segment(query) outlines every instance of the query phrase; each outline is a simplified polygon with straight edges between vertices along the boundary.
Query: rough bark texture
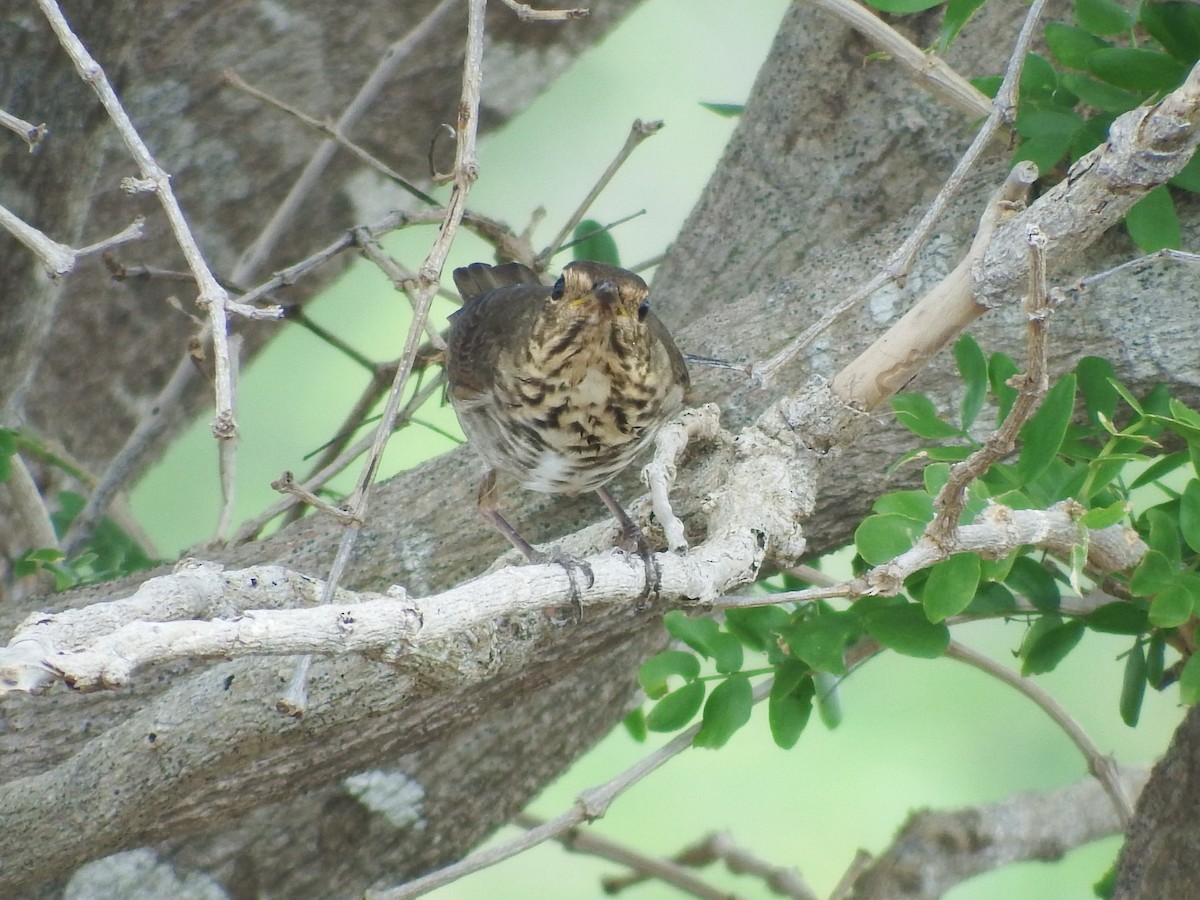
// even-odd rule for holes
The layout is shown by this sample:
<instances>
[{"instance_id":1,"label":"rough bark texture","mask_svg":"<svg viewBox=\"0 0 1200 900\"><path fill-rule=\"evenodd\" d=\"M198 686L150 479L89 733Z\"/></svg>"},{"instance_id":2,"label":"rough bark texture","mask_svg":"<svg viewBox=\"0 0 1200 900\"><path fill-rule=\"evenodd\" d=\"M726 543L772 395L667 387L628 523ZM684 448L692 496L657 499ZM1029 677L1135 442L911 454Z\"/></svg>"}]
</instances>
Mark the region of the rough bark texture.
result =
<instances>
[{"instance_id":1,"label":"rough bark texture","mask_svg":"<svg viewBox=\"0 0 1200 900\"><path fill-rule=\"evenodd\" d=\"M208 791L181 779L177 796L164 798L171 827L148 805L145 830L54 856L25 889L86 857L154 841L174 862L216 876L234 896L349 896L377 879L394 881L462 854L611 727L624 709L637 660L661 640L658 623L643 617L580 623L545 650L542 666L469 697L447 696L414 710L381 666L354 659L319 664L310 692L317 706L299 725L268 712L291 668L286 662L197 667L195 671L162 671L117 695L53 695L5 702L0 748L10 791L51 767L102 759L93 737L148 722L197 764L220 755ZM873 48L802 3L788 15L724 160L655 280L658 308L686 351L733 359L762 360L870 273L904 235L913 205L929 200L970 135L969 124L928 97L887 62L863 62ZM67 12L112 76L174 179L218 269L233 265L310 151L313 138L213 81L225 65L319 115L337 115L382 47L402 33L429 4L289 7L291 18L266 22L247 5L157 7L152 23L130 2ZM190 324L162 304L162 285L110 285L92 260L66 282L27 406L30 421L93 466L102 467L180 355ZM24 61L0 72L0 107L51 123L64 149L26 159L19 143L0 141L0 177L6 203L60 240L83 244L153 210L112 187L129 170L104 121L31 11L20 28L0 29L0 57ZM475 520L472 495L478 466L465 449L420 467L379 488L347 584L380 591L396 583L422 594L480 572L502 547ZM1086 354L1106 354L1135 388L1161 379L1194 396L1200 374L1191 298L1175 269L1160 267L1130 279L1116 279L1055 314L1054 370ZM830 376L959 260L985 198L1003 176L998 153L951 211L903 288L887 289L822 340L770 389L749 388L728 372L698 372L698 400L721 399L728 425L739 425L815 371ZM380 108L412 109L399 129L391 117L372 118L356 136L404 169L416 170L433 124L453 115L462 25L456 20L405 72L403 93L380 99ZM838 461L808 534L814 551L840 544L887 479L883 472L907 442L883 416L878 426ZM19 361L52 292L21 247L0 234L6 312L0 319L0 354ZM276 562L323 577L340 536L334 524L313 516L264 541L210 554L231 563ZM340 779L385 761L421 785L423 828L398 825L354 800ZM969 74L999 71L1022 10L990 3L955 47L950 61ZM338 229L363 219L344 189L349 166L339 172L267 268L299 258ZM562 534L601 514L588 503L527 496L515 523L535 541ZM498 8L491 39L530 43L545 62L567 60L580 31L520 30ZM259 704L258 728L236 747L204 748L205 722L243 704ZM1022 335L1015 306L986 317L975 334L986 348L1019 354ZM1116 234L1071 271L1094 271L1131 254L1126 238ZM915 386L950 402L945 363L923 374ZM46 606L78 605L122 589L108 586L41 601ZM708 486L699 478L676 500L682 516L702 502ZM124 260L161 264L163 242L120 252ZM339 851L346 830L388 853ZM1 609L0 632L9 633L27 610ZM18 364L0 370L0 397L22 375ZM586 28L603 28L617 5L605 3ZM924 19L918 45L931 44L937 23ZM256 807L267 784L276 790L271 805ZM497 111L520 105L492 95ZM1194 234L1196 217L1185 209L1185 230ZM635 494L628 478L617 493Z\"/></svg>"},{"instance_id":2,"label":"rough bark texture","mask_svg":"<svg viewBox=\"0 0 1200 900\"><path fill-rule=\"evenodd\" d=\"M1200 708L1193 706L1176 733L1166 755L1156 766L1137 803L1134 820L1121 853L1113 896L1115 900L1149 900L1168 897L1190 897L1200 895L1200 871L1197 866L1196 848L1200 838Z\"/></svg>"}]
</instances>

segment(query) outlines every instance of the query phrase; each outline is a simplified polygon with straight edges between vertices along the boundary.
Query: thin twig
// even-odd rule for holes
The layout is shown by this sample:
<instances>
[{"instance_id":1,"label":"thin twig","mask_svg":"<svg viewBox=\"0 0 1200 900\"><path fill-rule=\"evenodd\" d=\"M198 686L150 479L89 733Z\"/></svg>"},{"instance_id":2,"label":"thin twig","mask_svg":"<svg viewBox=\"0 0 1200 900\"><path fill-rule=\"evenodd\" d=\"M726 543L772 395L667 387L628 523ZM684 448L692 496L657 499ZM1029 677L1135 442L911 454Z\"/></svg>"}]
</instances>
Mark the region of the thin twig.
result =
<instances>
[{"instance_id":1,"label":"thin twig","mask_svg":"<svg viewBox=\"0 0 1200 900\"><path fill-rule=\"evenodd\" d=\"M236 445L237 430L235 412L233 361L230 357L228 337L227 308L228 295L212 273L187 223L180 205L170 185L170 177L159 165L141 138L102 69L72 30L55 0L36 0L81 77L96 93L140 171L141 179L125 179L127 190L154 192L163 208L175 238L194 276L199 293L196 302L209 316L214 362L215 412L211 430L219 442L222 469L232 469ZM224 498L223 520L231 514L234 498L231 490Z\"/></svg>"},{"instance_id":2,"label":"thin twig","mask_svg":"<svg viewBox=\"0 0 1200 900\"><path fill-rule=\"evenodd\" d=\"M817 896L795 869L777 866L740 847L727 833L714 833L675 854L668 863L685 871L720 861L732 873L752 876L761 881L774 894L800 900L817 900ZM606 894L613 895L653 877L660 877L655 872L630 865L636 870L628 876L604 878L603 887ZM729 898L729 894L722 892L720 897ZM580 832L587 835L591 832Z\"/></svg>"},{"instance_id":3,"label":"thin twig","mask_svg":"<svg viewBox=\"0 0 1200 900\"><path fill-rule=\"evenodd\" d=\"M293 495L300 501L307 504L332 516L343 525L361 527L363 523L350 512L342 508L329 503L295 482L294 475L290 471L285 473L271 483L271 488L279 492Z\"/></svg>"},{"instance_id":4,"label":"thin twig","mask_svg":"<svg viewBox=\"0 0 1200 900\"><path fill-rule=\"evenodd\" d=\"M1033 0L1017 40L1003 81L992 106L992 111L911 234L883 265L879 273L829 310L815 323L794 339L767 362L753 366L754 377L765 386L771 382L780 369L789 364L801 350L849 311L888 284L904 277L938 221L984 150L999 129L1013 120L1020 74L1035 26L1045 5L1045 0Z\"/></svg>"},{"instance_id":5,"label":"thin twig","mask_svg":"<svg viewBox=\"0 0 1200 900\"><path fill-rule=\"evenodd\" d=\"M1047 345L1050 305L1046 282L1045 239L1040 230L1031 228L1029 236L1030 266L1030 285L1025 304L1028 322L1027 337L1027 371L1018 381L1019 392L1005 420L989 437L981 447L964 460L951 466L947 480L934 501L935 517L924 533L936 543L952 542L958 527L958 521L967 501L967 488L973 481L986 473L994 463L1008 455L1015 447L1020 431L1039 407L1048 389Z\"/></svg>"},{"instance_id":6,"label":"thin twig","mask_svg":"<svg viewBox=\"0 0 1200 900\"><path fill-rule=\"evenodd\" d=\"M19 135L26 143L30 152L34 151L43 139L48 135L49 131L45 123L34 125L0 108L0 126L8 129Z\"/></svg>"},{"instance_id":7,"label":"thin twig","mask_svg":"<svg viewBox=\"0 0 1200 900\"><path fill-rule=\"evenodd\" d=\"M951 641L945 655L977 668L1017 689L1042 709L1067 735L1086 759L1089 771L1100 783L1111 799L1123 828L1127 828L1133 817L1133 805L1121 781L1120 772L1112 757L1102 754L1084 730L1053 697L1034 682L987 657L955 641Z\"/></svg>"},{"instance_id":8,"label":"thin twig","mask_svg":"<svg viewBox=\"0 0 1200 900\"><path fill-rule=\"evenodd\" d=\"M462 220L467 196L478 174L476 147L481 86L486 0L469 0L467 36L462 90L456 134L454 180L443 223L419 273L419 287L405 347L374 440L355 489L345 505L359 522L366 519L370 489L374 481L420 346L420 337L439 286L441 274L454 236ZM306 692L307 671L311 663L311 656L305 656L299 662L288 689L276 706L292 717L302 715L307 705ZM343 534L325 586L322 603L330 603L348 563L360 530L358 526L348 526Z\"/></svg>"},{"instance_id":9,"label":"thin twig","mask_svg":"<svg viewBox=\"0 0 1200 900\"><path fill-rule=\"evenodd\" d=\"M535 269L539 271L544 270L549 259L558 251L565 240L584 217L591 206L632 153L645 140L662 129L664 123L660 121L643 122L639 119L634 121L623 146L576 210L568 219L560 231L538 256Z\"/></svg>"},{"instance_id":10,"label":"thin twig","mask_svg":"<svg viewBox=\"0 0 1200 900\"><path fill-rule=\"evenodd\" d=\"M729 900L728 892L710 886L686 867L676 862L646 855L626 845L608 839L588 829L573 827L553 838L566 849L606 859L633 869L638 874L622 880L619 885L614 887L615 880L605 878L603 890L608 894L615 894L627 883L638 883L649 878L654 878L693 896L710 900ZM546 821L523 812L513 820L515 824L527 830L543 827Z\"/></svg>"},{"instance_id":11,"label":"thin twig","mask_svg":"<svg viewBox=\"0 0 1200 900\"><path fill-rule=\"evenodd\" d=\"M9 232L38 258L47 274L56 279L73 271L79 259L105 250L113 246L143 237L144 231L144 220L140 217L120 232L84 248L78 250L54 240L26 222L4 207L0 205L0 226Z\"/></svg>"},{"instance_id":12,"label":"thin twig","mask_svg":"<svg viewBox=\"0 0 1200 900\"><path fill-rule=\"evenodd\" d=\"M941 58L918 47L872 12L852 0L812 0L813 4L845 22L910 70L921 85L973 118L987 116L991 111L991 100L953 69Z\"/></svg>"},{"instance_id":13,"label":"thin twig","mask_svg":"<svg viewBox=\"0 0 1200 900\"><path fill-rule=\"evenodd\" d=\"M322 174L335 154L338 144L332 140L325 140L316 149L303 170L258 237L243 255L234 270L235 281L246 281L260 270L293 219L304 200L318 183ZM437 28L448 13L458 5L457 0L441 0L418 25L402 38L387 47L372 72L334 126L336 133L345 135L363 115L398 68Z\"/></svg>"},{"instance_id":14,"label":"thin twig","mask_svg":"<svg viewBox=\"0 0 1200 900\"><path fill-rule=\"evenodd\" d=\"M369 450L377 436L372 431L338 454L336 458L320 464L320 468L302 482L305 489L316 492L356 459ZM297 499L293 496L288 496L279 500L255 518L245 522L230 541L235 544L252 540L271 520L295 506ZM398 423L410 418L413 413L441 388L442 381L440 377L433 380L410 399L401 415L396 418Z\"/></svg>"},{"instance_id":15,"label":"thin twig","mask_svg":"<svg viewBox=\"0 0 1200 900\"><path fill-rule=\"evenodd\" d=\"M369 900L405 900L422 895L472 873L489 867L558 836L579 825L602 817L615 799L667 762L689 748L702 723L697 723L682 731L667 743L609 781L580 793L571 809L511 840L476 852L457 862L400 886L381 892L367 892ZM768 679L754 688L753 701L757 703L769 695L773 679Z\"/></svg>"},{"instance_id":16,"label":"thin twig","mask_svg":"<svg viewBox=\"0 0 1200 900\"><path fill-rule=\"evenodd\" d=\"M59 548L59 541L45 503L34 479L21 453L16 453L10 456L10 468L6 484L16 512L23 524L27 543L30 548Z\"/></svg>"},{"instance_id":17,"label":"thin twig","mask_svg":"<svg viewBox=\"0 0 1200 900\"><path fill-rule=\"evenodd\" d=\"M337 126L318 120L292 105L287 103L248 83L235 70L227 69L222 75L222 80L249 95L292 116L349 151L357 158L418 199L430 206L440 206L438 201L417 187L395 170L343 134Z\"/></svg>"},{"instance_id":18,"label":"thin twig","mask_svg":"<svg viewBox=\"0 0 1200 900\"><path fill-rule=\"evenodd\" d=\"M538 10L518 0L502 0L503 3L516 13L519 19L523 21L563 21L585 17L589 15L589 10L583 7L551 10Z\"/></svg>"}]
</instances>

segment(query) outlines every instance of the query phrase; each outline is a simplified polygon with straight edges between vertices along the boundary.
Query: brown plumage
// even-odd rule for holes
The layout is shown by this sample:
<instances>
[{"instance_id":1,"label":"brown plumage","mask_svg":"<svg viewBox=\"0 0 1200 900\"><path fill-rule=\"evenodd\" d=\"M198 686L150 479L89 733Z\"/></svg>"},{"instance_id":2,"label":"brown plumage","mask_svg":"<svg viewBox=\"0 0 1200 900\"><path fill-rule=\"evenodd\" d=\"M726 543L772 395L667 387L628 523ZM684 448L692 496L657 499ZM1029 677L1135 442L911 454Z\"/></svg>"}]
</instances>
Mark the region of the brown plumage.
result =
<instances>
[{"instance_id":1,"label":"brown plumage","mask_svg":"<svg viewBox=\"0 0 1200 900\"><path fill-rule=\"evenodd\" d=\"M550 493L575 493L595 489L648 559L644 539L604 485L633 461L662 425L681 410L690 383L684 359L661 321L649 310L647 285L639 276L626 270L594 262L570 262L553 288L541 284L530 268L514 263L491 267L480 262L453 272L465 306L451 317L446 366L450 399L470 443L491 468L480 491L480 510L528 559L544 559L500 515L493 502L496 472L509 473L528 489Z\"/></svg>"}]
</instances>

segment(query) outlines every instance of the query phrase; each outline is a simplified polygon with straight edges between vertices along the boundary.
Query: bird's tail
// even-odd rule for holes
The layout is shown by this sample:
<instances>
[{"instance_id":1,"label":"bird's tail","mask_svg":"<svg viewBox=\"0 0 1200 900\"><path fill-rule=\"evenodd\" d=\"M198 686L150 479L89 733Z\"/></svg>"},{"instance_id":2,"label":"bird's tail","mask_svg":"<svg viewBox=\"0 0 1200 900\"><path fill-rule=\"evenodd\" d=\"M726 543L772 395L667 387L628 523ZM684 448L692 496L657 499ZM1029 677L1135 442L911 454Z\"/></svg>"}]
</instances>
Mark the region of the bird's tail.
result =
<instances>
[{"instance_id":1,"label":"bird's tail","mask_svg":"<svg viewBox=\"0 0 1200 900\"><path fill-rule=\"evenodd\" d=\"M500 265L491 265L483 263L476 263L454 270L453 277L456 287L465 302L499 287L524 284L542 285L541 280L530 268L520 263L512 262Z\"/></svg>"}]
</instances>

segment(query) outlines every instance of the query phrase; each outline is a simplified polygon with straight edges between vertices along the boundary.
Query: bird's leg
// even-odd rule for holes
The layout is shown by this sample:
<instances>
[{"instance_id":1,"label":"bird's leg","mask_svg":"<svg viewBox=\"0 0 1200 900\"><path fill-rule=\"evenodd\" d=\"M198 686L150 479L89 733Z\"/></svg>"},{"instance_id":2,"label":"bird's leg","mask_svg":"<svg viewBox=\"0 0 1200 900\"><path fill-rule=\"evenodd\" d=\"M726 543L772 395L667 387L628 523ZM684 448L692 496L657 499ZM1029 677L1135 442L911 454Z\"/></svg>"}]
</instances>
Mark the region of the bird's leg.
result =
<instances>
[{"instance_id":1,"label":"bird's leg","mask_svg":"<svg viewBox=\"0 0 1200 900\"><path fill-rule=\"evenodd\" d=\"M571 556L556 546L544 551L536 548L523 537L500 512L496 503L497 487L497 472L493 469L487 472L480 486L478 496L478 507L481 515L532 564L558 564L566 570L571 587L570 600L577 613L578 620L582 620L583 613L581 595L574 573L578 571L586 580L586 588L594 585L594 575L588 563Z\"/></svg>"},{"instance_id":2,"label":"bird's leg","mask_svg":"<svg viewBox=\"0 0 1200 900\"><path fill-rule=\"evenodd\" d=\"M645 584L641 599L647 599L652 594L658 594L661 586L661 568L647 538L613 495L606 487L599 487L595 492L620 525L624 541L635 549L642 560L645 568Z\"/></svg>"}]
</instances>

